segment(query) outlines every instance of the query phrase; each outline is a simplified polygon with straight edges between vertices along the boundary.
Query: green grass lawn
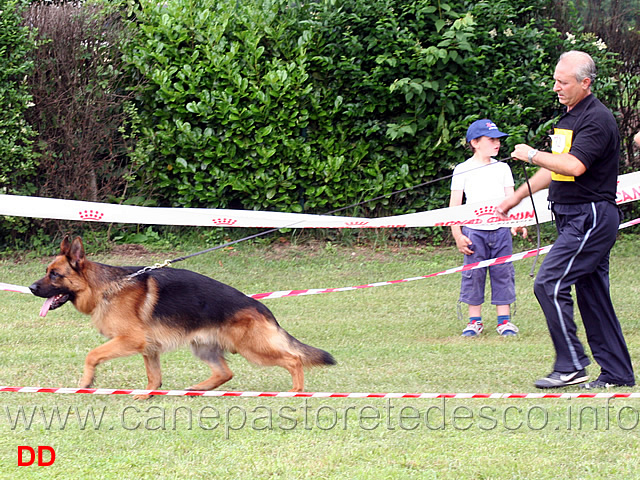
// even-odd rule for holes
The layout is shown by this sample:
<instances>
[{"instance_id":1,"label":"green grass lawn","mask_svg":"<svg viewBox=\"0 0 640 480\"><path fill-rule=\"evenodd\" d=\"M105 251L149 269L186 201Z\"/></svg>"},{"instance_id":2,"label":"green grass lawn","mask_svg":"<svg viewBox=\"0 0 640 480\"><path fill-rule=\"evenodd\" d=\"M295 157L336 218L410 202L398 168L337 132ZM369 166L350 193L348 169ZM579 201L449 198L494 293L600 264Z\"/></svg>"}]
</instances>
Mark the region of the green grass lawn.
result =
<instances>
[{"instance_id":1,"label":"green grass lawn","mask_svg":"<svg viewBox=\"0 0 640 480\"><path fill-rule=\"evenodd\" d=\"M111 479L309 478L318 479L569 479L638 478L637 455L640 448L640 399L509 400L305 399L162 397L143 402L124 396L0 393L0 478ZM338 365L306 371L306 391L333 392L493 392L524 393L534 391L533 380L550 372L554 355L543 318L532 292L531 259L516 264L518 302L514 322L521 328L518 338L500 338L494 330L495 308L488 305L484 311L486 330L478 340L459 337L465 322L457 319L456 306L460 278L455 274L390 286L329 294L265 300L285 329L302 341L333 353ZM204 273L250 294L290 289L352 286L429 274L459 265L462 258L452 249L313 246L243 245L197 257L175 266ZM76 387L86 353L104 341L86 318L69 304L39 319L42 298L0 291L0 386ZM613 249L611 263L612 294L636 368L640 359L640 294L638 240L628 233ZM291 388L291 378L284 369L255 367L237 355L227 357L235 376L222 390L285 391ZM205 379L210 371L185 348L162 356L164 389L181 389ZM97 368L96 388L144 388L146 380L142 359L138 356L109 362ZM28 285L41 276L49 259L15 262L9 259L0 261L0 282ZM18 446L53 446L57 459L51 467L18 466ZM176 253L136 256L99 255L93 260L122 265L153 263L174 257ZM598 376L595 363L589 373Z\"/></svg>"}]
</instances>

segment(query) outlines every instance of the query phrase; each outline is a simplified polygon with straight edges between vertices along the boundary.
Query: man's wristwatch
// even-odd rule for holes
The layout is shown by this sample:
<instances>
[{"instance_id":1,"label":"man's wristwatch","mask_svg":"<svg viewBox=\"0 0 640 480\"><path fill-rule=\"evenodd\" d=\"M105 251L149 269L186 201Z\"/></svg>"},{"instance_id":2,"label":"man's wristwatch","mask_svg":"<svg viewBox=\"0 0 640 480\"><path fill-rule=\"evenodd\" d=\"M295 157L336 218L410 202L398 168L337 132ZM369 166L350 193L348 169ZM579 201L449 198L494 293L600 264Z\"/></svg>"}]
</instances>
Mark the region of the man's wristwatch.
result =
<instances>
[{"instance_id":1,"label":"man's wristwatch","mask_svg":"<svg viewBox=\"0 0 640 480\"><path fill-rule=\"evenodd\" d=\"M538 149L530 149L528 153L528 161L531 165L533 163L533 159L535 156L539 151Z\"/></svg>"}]
</instances>

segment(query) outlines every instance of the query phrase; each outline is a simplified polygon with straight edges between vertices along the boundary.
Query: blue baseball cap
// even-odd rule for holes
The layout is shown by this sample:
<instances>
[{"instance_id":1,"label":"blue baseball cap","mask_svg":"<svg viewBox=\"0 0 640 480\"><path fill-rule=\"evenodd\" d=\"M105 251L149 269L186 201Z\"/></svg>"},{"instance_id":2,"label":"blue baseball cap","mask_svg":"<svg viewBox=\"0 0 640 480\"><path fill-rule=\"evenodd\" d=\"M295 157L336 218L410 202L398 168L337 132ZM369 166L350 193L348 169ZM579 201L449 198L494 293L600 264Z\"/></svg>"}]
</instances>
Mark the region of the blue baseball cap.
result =
<instances>
[{"instance_id":1,"label":"blue baseball cap","mask_svg":"<svg viewBox=\"0 0 640 480\"><path fill-rule=\"evenodd\" d=\"M493 138L500 138L505 137L509 135L500 131L494 122L488 119L481 119L472 123L469 127L467 131L466 138L467 142L480 137L485 136Z\"/></svg>"}]
</instances>

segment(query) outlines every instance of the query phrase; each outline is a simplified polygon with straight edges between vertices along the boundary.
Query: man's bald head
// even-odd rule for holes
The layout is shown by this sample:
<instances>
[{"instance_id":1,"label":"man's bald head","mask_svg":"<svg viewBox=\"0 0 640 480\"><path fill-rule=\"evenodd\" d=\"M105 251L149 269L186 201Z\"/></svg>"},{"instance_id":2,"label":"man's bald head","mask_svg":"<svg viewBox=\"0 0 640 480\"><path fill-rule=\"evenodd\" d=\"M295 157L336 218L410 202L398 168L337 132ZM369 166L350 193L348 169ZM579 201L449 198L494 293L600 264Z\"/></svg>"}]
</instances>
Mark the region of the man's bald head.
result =
<instances>
[{"instance_id":1,"label":"man's bald head","mask_svg":"<svg viewBox=\"0 0 640 480\"><path fill-rule=\"evenodd\" d=\"M585 79L590 79L590 85L592 85L596 77L596 66L592 57L586 52L573 50L563 53L560 57L557 63L564 62L571 65L575 72L577 81L580 82Z\"/></svg>"},{"instance_id":2,"label":"man's bald head","mask_svg":"<svg viewBox=\"0 0 640 480\"><path fill-rule=\"evenodd\" d=\"M591 87L596 75L595 63L589 54L579 51L570 51L561 55L555 69L554 78L555 81L553 90L558 94L558 99L560 103L566 106L569 112L574 107L582 100L591 94Z\"/></svg>"}]
</instances>

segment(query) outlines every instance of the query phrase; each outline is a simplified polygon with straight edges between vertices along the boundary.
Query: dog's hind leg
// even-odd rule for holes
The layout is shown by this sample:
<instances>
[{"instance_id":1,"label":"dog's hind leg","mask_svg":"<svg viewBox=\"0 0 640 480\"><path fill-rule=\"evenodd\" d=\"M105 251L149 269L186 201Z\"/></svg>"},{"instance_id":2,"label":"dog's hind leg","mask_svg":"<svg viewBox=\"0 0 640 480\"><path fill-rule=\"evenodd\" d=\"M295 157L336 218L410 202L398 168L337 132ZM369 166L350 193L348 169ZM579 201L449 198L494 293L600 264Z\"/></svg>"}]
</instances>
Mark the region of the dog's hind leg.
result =
<instances>
[{"instance_id":1,"label":"dog's hind leg","mask_svg":"<svg viewBox=\"0 0 640 480\"><path fill-rule=\"evenodd\" d=\"M279 366L286 369L291 374L293 386L290 392L304 392L304 373L302 361L298 355L286 352L277 352L276 355L271 356L270 360L272 361L271 365ZM266 365L265 359L265 355L261 355L258 360L254 360L251 358L251 354L247 354L246 358L259 364Z\"/></svg>"},{"instance_id":2,"label":"dog's hind leg","mask_svg":"<svg viewBox=\"0 0 640 480\"><path fill-rule=\"evenodd\" d=\"M254 310L248 310L237 316L234 323L230 327L218 332L223 344L234 346L230 350L241 355L249 361L262 366L279 366L284 368L291 374L293 385L291 392L302 392L304 388L304 374L302 358L292 345L290 335L278 325L274 318Z\"/></svg>"},{"instance_id":3,"label":"dog's hind leg","mask_svg":"<svg viewBox=\"0 0 640 480\"><path fill-rule=\"evenodd\" d=\"M289 392L300 392L304 391L304 373L302 360L299 355L285 350L272 348L272 346L258 345L251 343L245 343L238 346L238 353L253 363L263 366L279 366L286 369L292 376L293 387Z\"/></svg>"},{"instance_id":4,"label":"dog's hind leg","mask_svg":"<svg viewBox=\"0 0 640 480\"><path fill-rule=\"evenodd\" d=\"M139 341L131 337L115 337L104 344L90 351L85 360L83 375L78 386L82 388L87 388L91 386L94 380L95 370L98 365L112 359L122 357L128 356L142 352L144 348L144 342Z\"/></svg>"},{"instance_id":5,"label":"dog's hind leg","mask_svg":"<svg viewBox=\"0 0 640 480\"><path fill-rule=\"evenodd\" d=\"M194 342L190 345L193 353L211 368L213 374L206 380L190 387L186 390L212 390L223 384L231 379L233 375L224 358L224 353L220 346L208 344L201 344Z\"/></svg>"},{"instance_id":6,"label":"dog's hind leg","mask_svg":"<svg viewBox=\"0 0 640 480\"><path fill-rule=\"evenodd\" d=\"M304 392L304 372L302 362L300 358L295 355L291 356L295 358L287 358L282 360L282 363L277 364L288 370L292 377L293 386L290 392Z\"/></svg>"}]
</instances>

